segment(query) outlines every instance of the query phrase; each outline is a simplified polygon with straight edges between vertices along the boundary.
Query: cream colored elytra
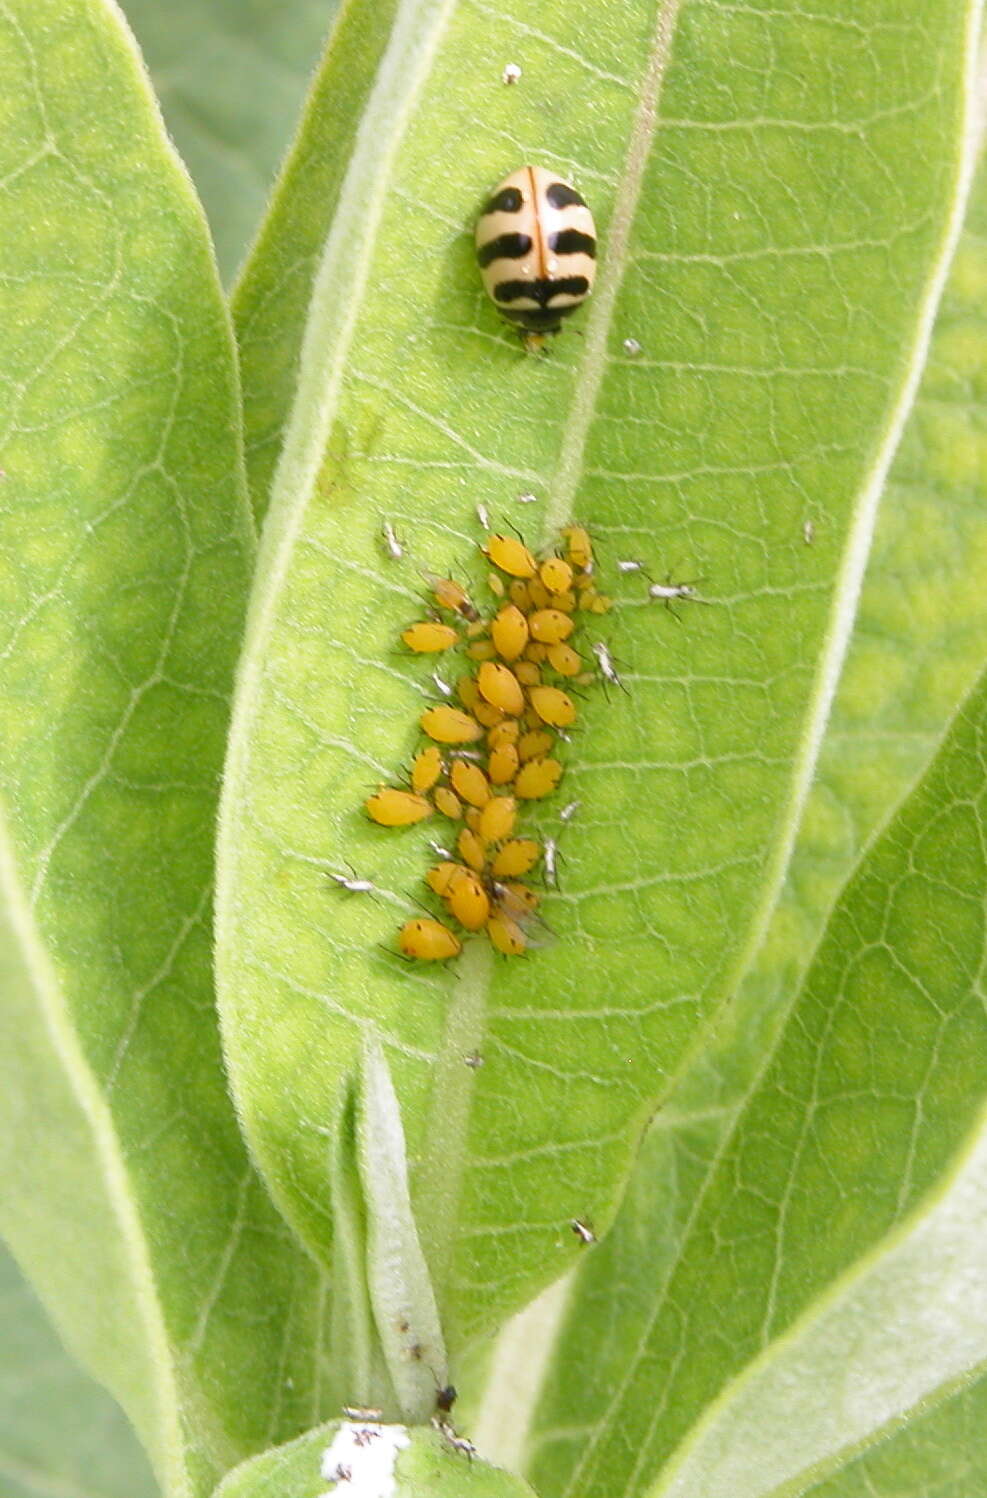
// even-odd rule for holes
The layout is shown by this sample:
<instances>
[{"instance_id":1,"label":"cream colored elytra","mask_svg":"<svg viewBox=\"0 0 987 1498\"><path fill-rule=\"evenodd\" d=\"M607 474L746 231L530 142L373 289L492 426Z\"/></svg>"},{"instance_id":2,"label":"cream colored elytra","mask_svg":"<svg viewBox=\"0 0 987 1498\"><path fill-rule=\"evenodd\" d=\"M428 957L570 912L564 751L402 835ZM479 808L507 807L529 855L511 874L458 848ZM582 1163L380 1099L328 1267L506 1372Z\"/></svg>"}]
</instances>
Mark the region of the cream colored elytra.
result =
<instances>
[{"instance_id":1,"label":"cream colored elytra","mask_svg":"<svg viewBox=\"0 0 987 1498\"><path fill-rule=\"evenodd\" d=\"M562 318L572 313L588 296L595 276L596 236L592 214L577 190L544 167L524 166L505 178L491 194L476 225L476 251L485 289L505 317L530 334L558 332Z\"/></svg>"}]
</instances>

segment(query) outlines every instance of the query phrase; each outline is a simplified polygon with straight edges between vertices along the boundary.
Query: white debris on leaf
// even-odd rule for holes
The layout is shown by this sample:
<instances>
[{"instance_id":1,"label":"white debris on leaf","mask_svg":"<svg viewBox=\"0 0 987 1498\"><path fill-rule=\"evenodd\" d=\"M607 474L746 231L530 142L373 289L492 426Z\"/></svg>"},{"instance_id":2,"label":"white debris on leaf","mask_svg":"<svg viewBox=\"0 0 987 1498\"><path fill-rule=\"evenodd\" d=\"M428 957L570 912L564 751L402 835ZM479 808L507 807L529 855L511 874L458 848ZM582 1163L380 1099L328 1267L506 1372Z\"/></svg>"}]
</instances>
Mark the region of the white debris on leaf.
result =
<instances>
[{"instance_id":1,"label":"white debris on leaf","mask_svg":"<svg viewBox=\"0 0 987 1498\"><path fill-rule=\"evenodd\" d=\"M391 1498L396 1491L395 1466L398 1452L409 1444L409 1433L404 1425L386 1425L368 1421L354 1422L344 1421L323 1454L320 1473L326 1481L336 1484L333 1494L345 1493L346 1498Z\"/></svg>"}]
</instances>

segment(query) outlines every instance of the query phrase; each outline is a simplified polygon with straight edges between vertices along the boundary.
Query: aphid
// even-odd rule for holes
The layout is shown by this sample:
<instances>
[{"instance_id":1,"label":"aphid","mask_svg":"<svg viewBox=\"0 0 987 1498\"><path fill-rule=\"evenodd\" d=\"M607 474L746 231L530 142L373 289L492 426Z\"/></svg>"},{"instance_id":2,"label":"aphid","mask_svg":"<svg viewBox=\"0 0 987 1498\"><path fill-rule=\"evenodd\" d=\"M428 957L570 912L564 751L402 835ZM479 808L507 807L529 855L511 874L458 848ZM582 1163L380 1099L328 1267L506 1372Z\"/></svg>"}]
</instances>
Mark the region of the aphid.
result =
<instances>
[{"instance_id":1,"label":"aphid","mask_svg":"<svg viewBox=\"0 0 987 1498\"><path fill-rule=\"evenodd\" d=\"M545 334L558 332L562 321L588 297L595 275L596 235L592 216L579 192L543 167L524 166L500 182L484 206L476 227L477 257L485 288L504 317L528 333Z\"/></svg>"},{"instance_id":2,"label":"aphid","mask_svg":"<svg viewBox=\"0 0 987 1498\"><path fill-rule=\"evenodd\" d=\"M420 724L424 732L431 738L440 743L457 744L474 742L483 736L483 727L475 718L447 704L443 704L425 710L420 717Z\"/></svg>"},{"instance_id":3,"label":"aphid","mask_svg":"<svg viewBox=\"0 0 987 1498\"><path fill-rule=\"evenodd\" d=\"M600 672L605 681L615 685L627 693L627 689L614 667L613 659L607 646L603 641L597 641L592 644L592 650L597 659Z\"/></svg>"},{"instance_id":4,"label":"aphid","mask_svg":"<svg viewBox=\"0 0 987 1498\"><path fill-rule=\"evenodd\" d=\"M446 786L437 786L433 793L433 801L436 808L441 814L451 820L460 820L463 814L461 802L454 792Z\"/></svg>"},{"instance_id":5,"label":"aphid","mask_svg":"<svg viewBox=\"0 0 987 1498\"><path fill-rule=\"evenodd\" d=\"M571 678L579 675L583 667L583 661L579 654L567 644L561 642L550 645L547 649L548 664L560 675Z\"/></svg>"},{"instance_id":6,"label":"aphid","mask_svg":"<svg viewBox=\"0 0 987 1498\"><path fill-rule=\"evenodd\" d=\"M528 585L530 605L534 610L546 610L552 605L552 596L544 585L539 579L535 578L530 581Z\"/></svg>"},{"instance_id":7,"label":"aphid","mask_svg":"<svg viewBox=\"0 0 987 1498\"><path fill-rule=\"evenodd\" d=\"M521 730L516 719L505 719L488 731L487 740L492 752L506 746L516 744Z\"/></svg>"},{"instance_id":8,"label":"aphid","mask_svg":"<svg viewBox=\"0 0 987 1498\"><path fill-rule=\"evenodd\" d=\"M568 590L558 594L552 595L552 603L554 607L570 615L576 611L578 602L576 593L572 590Z\"/></svg>"},{"instance_id":9,"label":"aphid","mask_svg":"<svg viewBox=\"0 0 987 1498\"><path fill-rule=\"evenodd\" d=\"M478 661L485 661L493 659L497 653L496 646L492 640L484 639L477 639L466 647L466 653L469 658Z\"/></svg>"},{"instance_id":10,"label":"aphid","mask_svg":"<svg viewBox=\"0 0 987 1498\"><path fill-rule=\"evenodd\" d=\"M529 660L522 660L515 663L514 670L517 679L523 686L530 687L541 683L541 671L539 666Z\"/></svg>"},{"instance_id":11,"label":"aphid","mask_svg":"<svg viewBox=\"0 0 987 1498\"><path fill-rule=\"evenodd\" d=\"M547 659L547 655L548 647L542 643L536 641L530 643L525 652L525 658L539 664L543 662Z\"/></svg>"},{"instance_id":12,"label":"aphid","mask_svg":"<svg viewBox=\"0 0 987 1498\"><path fill-rule=\"evenodd\" d=\"M486 843L495 843L510 837L514 829L517 813L517 804L514 796L498 796L490 799L482 809L477 830L480 838Z\"/></svg>"},{"instance_id":13,"label":"aphid","mask_svg":"<svg viewBox=\"0 0 987 1498\"><path fill-rule=\"evenodd\" d=\"M508 596L512 604L525 614L530 607L530 598L527 583L519 579L514 579L508 587Z\"/></svg>"},{"instance_id":14,"label":"aphid","mask_svg":"<svg viewBox=\"0 0 987 1498\"><path fill-rule=\"evenodd\" d=\"M447 650L457 643L458 637L456 630L451 626L433 621L417 622L401 632L401 640L415 653L435 653Z\"/></svg>"},{"instance_id":15,"label":"aphid","mask_svg":"<svg viewBox=\"0 0 987 1498\"><path fill-rule=\"evenodd\" d=\"M439 606L472 622L479 620L480 614L470 599L465 589L453 579L443 578L429 578L432 592Z\"/></svg>"},{"instance_id":16,"label":"aphid","mask_svg":"<svg viewBox=\"0 0 987 1498\"><path fill-rule=\"evenodd\" d=\"M477 675L477 684L481 694L487 703L501 712L518 717L525 709L525 699L523 690L517 678L509 667L499 662L485 661L480 665Z\"/></svg>"},{"instance_id":17,"label":"aphid","mask_svg":"<svg viewBox=\"0 0 987 1498\"><path fill-rule=\"evenodd\" d=\"M369 817L382 826L393 827L411 825L431 815L432 807L421 795L393 788L382 787L365 801L365 808Z\"/></svg>"},{"instance_id":18,"label":"aphid","mask_svg":"<svg viewBox=\"0 0 987 1498\"><path fill-rule=\"evenodd\" d=\"M453 881L444 897L450 913L465 929L472 931L480 930L486 924L490 914L490 904L489 897L476 872L466 868L460 877Z\"/></svg>"},{"instance_id":19,"label":"aphid","mask_svg":"<svg viewBox=\"0 0 987 1498\"><path fill-rule=\"evenodd\" d=\"M597 1243L597 1237L591 1226L588 1222L578 1219L574 1219L569 1223L572 1230L583 1245L591 1245Z\"/></svg>"},{"instance_id":20,"label":"aphid","mask_svg":"<svg viewBox=\"0 0 987 1498\"><path fill-rule=\"evenodd\" d=\"M559 594L567 592L572 587L573 575L571 566L560 557L551 557L542 563L539 572L539 579L550 594Z\"/></svg>"},{"instance_id":21,"label":"aphid","mask_svg":"<svg viewBox=\"0 0 987 1498\"><path fill-rule=\"evenodd\" d=\"M470 713L474 712L480 698L479 690L474 677L470 676L465 676L458 679L456 685L456 693L461 703Z\"/></svg>"},{"instance_id":22,"label":"aphid","mask_svg":"<svg viewBox=\"0 0 987 1498\"><path fill-rule=\"evenodd\" d=\"M487 777L477 765L465 763L461 760L457 760L452 763L450 778L452 787L462 800L468 802L471 806L481 808L489 801L491 792Z\"/></svg>"},{"instance_id":23,"label":"aphid","mask_svg":"<svg viewBox=\"0 0 987 1498\"><path fill-rule=\"evenodd\" d=\"M504 714L502 709L493 706L485 700L481 700L477 705L474 714L480 723L488 730L496 726L503 720Z\"/></svg>"},{"instance_id":24,"label":"aphid","mask_svg":"<svg viewBox=\"0 0 987 1498\"><path fill-rule=\"evenodd\" d=\"M401 560L404 555L404 544L397 536L390 522L384 519L381 529L382 540L385 549L392 560Z\"/></svg>"},{"instance_id":25,"label":"aphid","mask_svg":"<svg viewBox=\"0 0 987 1498\"><path fill-rule=\"evenodd\" d=\"M524 953L527 943L523 929L519 923L503 913L496 913L489 918L486 925L487 934L494 948L506 956L516 956Z\"/></svg>"},{"instance_id":26,"label":"aphid","mask_svg":"<svg viewBox=\"0 0 987 1498\"><path fill-rule=\"evenodd\" d=\"M528 623L532 638L536 641L548 645L559 643L567 639L572 633L575 627L573 617L559 610L550 607L539 609L528 617Z\"/></svg>"},{"instance_id":27,"label":"aphid","mask_svg":"<svg viewBox=\"0 0 987 1498\"><path fill-rule=\"evenodd\" d=\"M554 742L553 736L543 729L539 728L530 730L521 736L517 744L519 758L523 762L542 757L552 750Z\"/></svg>"},{"instance_id":28,"label":"aphid","mask_svg":"<svg viewBox=\"0 0 987 1498\"><path fill-rule=\"evenodd\" d=\"M513 743L502 743L492 749L488 760L487 771L491 783L495 785L504 785L509 783L517 772L520 763L519 748Z\"/></svg>"},{"instance_id":29,"label":"aphid","mask_svg":"<svg viewBox=\"0 0 987 1498\"><path fill-rule=\"evenodd\" d=\"M457 851L464 862L473 870L479 874L483 871L486 860L486 851L485 846L481 838L469 828L465 828L460 832L457 842Z\"/></svg>"},{"instance_id":30,"label":"aphid","mask_svg":"<svg viewBox=\"0 0 987 1498\"><path fill-rule=\"evenodd\" d=\"M449 859L445 859L427 873L425 881L433 892L443 898L447 896L454 885L460 878L468 875L472 876L472 871L460 864Z\"/></svg>"},{"instance_id":31,"label":"aphid","mask_svg":"<svg viewBox=\"0 0 987 1498\"><path fill-rule=\"evenodd\" d=\"M522 70L519 64L513 63L508 63L505 66L501 76L501 81L506 86L516 85L520 81L522 74Z\"/></svg>"},{"instance_id":32,"label":"aphid","mask_svg":"<svg viewBox=\"0 0 987 1498\"><path fill-rule=\"evenodd\" d=\"M491 573L487 575L487 587L498 597L503 597L505 592L505 586L503 581L497 574Z\"/></svg>"},{"instance_id":33,"label":"aphid","mask_svg":"<svg viewBox=\"0 0 987 1498\"><path fill-rule=\"evenodd\" d=\"M475 512L478 522L485 531L491 530L491 523L489 513L486 506L483 502L477 502L475 506Z\"/></svg>"},{"instance_id":34,"label":"aphid","mask_svg":"<svg viewBox=\"0 0 987 1498\"><path fill-rule=\"evenodd\" d=\"M520 923L532 916L539 904L541 898L537 891L522 883L515 881L501 882L495 880L492 887L494 902L500 912L507 914Z\"/></svg>"},{"instance_id":35,"label":"aphid","mask_svg":"<svg viewBox=\"0 0 987 1498\"><path fill-rule=\"evenodd\" d=\"M533 578L537 570L537 565L534 557L528 548L518 538L492 533L487 536L486 544L480 548L494 565L512 577L522 579Z\"/></svg>"},{"instance_id":36,"label":"aphid","mask_svg":"<svg viewBox=\"0 0 987 1498\"><path fill-rule=\"evenodd\" d=\"M444 961L456 956L462 951L462 944L454 933L437 920L430 918L418 918L406 922L399 932L398 943L400 951L407 957L428 961Z\"/></svg>"},{"instance_id":37,"label":"aphid","mask_svg":"<svg viewBox=\"0 0 987 1498\"><path fill-rule=\"evenodd\" d=\"M565 728L576 720L576 708L570 697L559 688L550 686L537 686L530 689L529 698L531 705L542 721L552 726Z\"/></svg>"},{"instance_id":38,"label":"aphid","mask_svg":"<svg viewBox=\"0 0 987 1498\"><path fill-rule=\"evenodd\" d=\"M583 526L575 525L563 528L562 535L566 538L567 544L568 559L573 566L585 570L591 569L593 560L592 544L587 530Z\"/></svg>"},{"instance_id":39,"label":"aphid","mask_svg":"<svg viewBox=\"0 0 987 1498\"><path fill-rule=\"evenodd\" d=\"M519 877L529 872L537 862L541 852L541 846L534 839L513 839L502 846L493 859L491 865L491 872L495 878Z\"/></svg>"},{"instance_id":40,"label":"aphid","mask_svg":"<svg viewBox=\"0 0 987 1498\"><path fill-rule=\"evenodd\" d=\"M552 758L531 760L521 768L514 783L514 793L518 798L527 800L540 799L552 793L557 787L563 772L563 767L560 762Z\"/></svg>"},{"instance_id":41,"label":"aphid","mask_svg":"<svg viewBox=\"0 0 987 1498\"><path fill-rule=\"evenodd\" d=\"M529 642L529 625L525 614L511 602L499 610L490 626L491 638L498 654L505 660L512 662L522 655Z\"/></svg>"},{"instance_id":42,"label":"aphid","mask_svg":"<svg viewBox=\"0 0 987 1498\"><path fill-rule=\"evenodd\" d=\"M349 876L328 871L328 876L341 888L352 894L369 894L375 892L375 886L370 880L358 878L351 867Z\"/></svg>"},{"instance_id":43,"label":"aphid","mask_svg":"<svg viewBox=\"0 0 987 1498\"><path fill-rule=\"evenodd\" d=\"M440 751L435 745L429 745L418 752L412 764L410 780L413 791L419 795L424 795L435 785L443 771L443 763Z\"/></svg>"},{"instance_id":44,"label":"aphid","mask_svg":"<svg viewBox=\"0 0 987 1498\"><path fill-rule=\"evenodd\" d=\"M453 689L452 685L439 676L438 672L434 671L431 674L433 682L441 695L448 697L453 695Z\"/></svg>"},{"instance_id":45,"label":"aphid","mask_svg":"<svg viewBox=\"0 0 987 1498\"><path fill-rule=\"evenodd\" d=\"M479 836L479 824L482 813L481 809L474 806L467 806L464 815L467 826Z\"/></svg>"}]
</instances>

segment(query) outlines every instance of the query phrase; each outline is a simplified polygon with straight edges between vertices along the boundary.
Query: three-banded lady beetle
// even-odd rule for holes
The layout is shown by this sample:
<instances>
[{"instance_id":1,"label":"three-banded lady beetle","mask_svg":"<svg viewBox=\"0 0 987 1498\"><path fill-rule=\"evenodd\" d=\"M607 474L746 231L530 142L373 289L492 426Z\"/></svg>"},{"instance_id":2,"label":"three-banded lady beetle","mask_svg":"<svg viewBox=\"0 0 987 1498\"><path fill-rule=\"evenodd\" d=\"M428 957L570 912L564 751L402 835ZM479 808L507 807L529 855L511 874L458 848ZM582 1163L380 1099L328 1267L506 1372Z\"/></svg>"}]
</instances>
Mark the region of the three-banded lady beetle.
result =
<instances>
[{"instance_id":1,"label":"three-banded lady beetle","mask_svg":"<svg viewBox=\"0 0 987 1498\"><path fill-rule=\"evenodd\" d=\"M595 276L596 236L592 214L577 190L544 167L524 166L505 178L489 197L476 226L477 256L485 288L503 315L531 336L558 332L563 318L571 314L588 296Z\"/></svg>"}]
</instances>

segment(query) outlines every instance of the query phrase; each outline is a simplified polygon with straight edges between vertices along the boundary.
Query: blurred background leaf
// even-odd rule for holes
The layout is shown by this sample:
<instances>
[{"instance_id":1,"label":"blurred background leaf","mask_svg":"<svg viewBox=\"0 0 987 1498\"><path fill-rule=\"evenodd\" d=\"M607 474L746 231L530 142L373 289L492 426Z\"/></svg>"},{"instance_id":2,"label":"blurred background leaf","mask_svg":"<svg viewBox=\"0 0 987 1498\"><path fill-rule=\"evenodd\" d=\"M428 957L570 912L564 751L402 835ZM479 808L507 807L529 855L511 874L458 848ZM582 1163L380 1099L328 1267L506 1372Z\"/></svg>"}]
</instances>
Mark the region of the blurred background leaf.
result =
<instances>
[{"instance_id":1,"label":"blurred background leaf","mask_svg":"<svg viewBox=\"0 0 987 1498\"><path fill-rule=\"evenodd\" d=\"M124 10L142 48L170 133L192 176L207 213L224 282L230 283L260 222L275 175L290 139L311 77L339 0L153 0L122 0Z\"/></svg>"}]
</instances>

